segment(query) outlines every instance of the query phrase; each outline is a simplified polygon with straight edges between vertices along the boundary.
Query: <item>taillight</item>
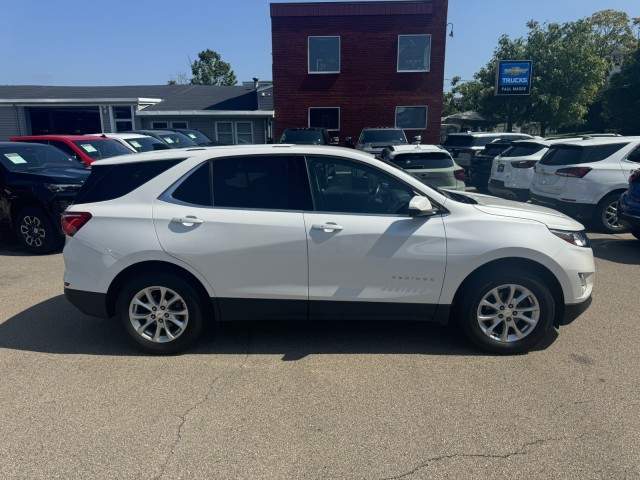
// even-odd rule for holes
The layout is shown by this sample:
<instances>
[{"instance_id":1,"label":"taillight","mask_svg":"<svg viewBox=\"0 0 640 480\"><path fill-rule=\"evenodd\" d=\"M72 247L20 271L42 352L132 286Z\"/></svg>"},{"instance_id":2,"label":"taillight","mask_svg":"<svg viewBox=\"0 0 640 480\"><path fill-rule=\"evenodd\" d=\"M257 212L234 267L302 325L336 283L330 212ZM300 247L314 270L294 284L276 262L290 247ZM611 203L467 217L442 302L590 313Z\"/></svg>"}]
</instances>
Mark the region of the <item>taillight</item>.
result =
<instances>
[{"instance_id":1,"label":"taillight","mask_svg":"<svg viewBox=\"0 0 640 480\"><path fill-rule=\"evenodd\" d=\"M628 180L630 184L631 183L640 183L640 170L633 170L630 175Z\"/></svg>"},{"instance_id":2,"label":"taillight","mask_svg":"<svg viewBox=\"0 0 640 480\"><path fill-rule=\"evenodd\" d=\"M64 233L69 236L73 236L92 218L92 214L88 212L76 212L72 211L63 213L61 221L61 226Z\"/></svg>"},{"instance_id":3,"label":"taillight","mask_svg":"<svg viewBox=\"0 0 640 480\"><path fill-rule=\"evenodd\" d=\"M464 169L459 169L454 171L454 177L458 180L464 181L465 179L465 174Z\"/></svg>"},{"instance_id":4,"label":"taillight","mask_svg":"<svg viewBox=\"0 0 640 480\"><path fill-rule=\"evenodd\" d=\"M567 177L583 178L584 176L592 170L590 167L572 167L560 169L555 172L555 175Z\"/></svg>"},{"instance_id":5,"label":"taillight","mask_svg":"<svg viewBox=\"0 0 640 480\"><path fill-rule=\"evenodd\" d=\"M530 160L526 161L522 160L524 161L516 161L511 163L511 167L516 168L525 169L534 167L537 162L536 160Z\"/></svg>"}]
</instances>

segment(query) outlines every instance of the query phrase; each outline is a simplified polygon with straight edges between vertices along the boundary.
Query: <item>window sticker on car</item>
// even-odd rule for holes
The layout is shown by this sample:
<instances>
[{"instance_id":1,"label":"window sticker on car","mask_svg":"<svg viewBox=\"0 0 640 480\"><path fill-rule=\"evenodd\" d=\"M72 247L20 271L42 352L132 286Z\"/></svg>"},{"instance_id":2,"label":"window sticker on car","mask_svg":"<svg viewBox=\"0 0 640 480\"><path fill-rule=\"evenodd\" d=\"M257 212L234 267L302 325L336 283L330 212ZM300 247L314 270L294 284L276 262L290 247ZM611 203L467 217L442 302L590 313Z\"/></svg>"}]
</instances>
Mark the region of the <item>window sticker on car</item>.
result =
<instances>
[{"instance_id":1,"label":"window sticker on car","mask_svg":"<svg viewBox=\"0 0 640 480\"><path fill-rule=\"evenodd\" d=\"M135 148L141 148L141 146L136 140L132 140L131 142L130 140L131 145Z\"/></svg>"},{"instance_id":2,"label":"window sticker on car","mask_svg":"<svg viewBox=\"0 0 640 480\"><path fill-rule=\"evenodd\" d=\"M97 152L97 149L90 144L81 144L80 146L87 152L92 153Z\"/></svg>"},{"instance_id":3,"label":"window sticker on car","mask_svg":"<svg viewBox=\"0 0 640 480\"><path fill-rule=\"evenodd\" d=\"M192 134L194 133L189 133L188 136L193 139L196 139L197 138L196 135Z\"/></svg>"},{"instance_id":4,"label":"window sticker on car","mask_svg":"<svg viewBox=\"0 0 640 480\"><path fill-rule=\"evenodd\" d=\"M4 156L10 161L15 164L19 164L26 163L28 162L19 155L20 154L14 153L5 153Z\"/></svg>"},{"instance_id":5,"label":"window sticker on car","mask_svg":"<svg viewBox=\"0 0 640 480\"><path fill-rule=\"evenodd\" d=\"M174 140L169 137L163 137L163 140L168 144L173 144L174 142Z\"/></svg>"}]
</instances>

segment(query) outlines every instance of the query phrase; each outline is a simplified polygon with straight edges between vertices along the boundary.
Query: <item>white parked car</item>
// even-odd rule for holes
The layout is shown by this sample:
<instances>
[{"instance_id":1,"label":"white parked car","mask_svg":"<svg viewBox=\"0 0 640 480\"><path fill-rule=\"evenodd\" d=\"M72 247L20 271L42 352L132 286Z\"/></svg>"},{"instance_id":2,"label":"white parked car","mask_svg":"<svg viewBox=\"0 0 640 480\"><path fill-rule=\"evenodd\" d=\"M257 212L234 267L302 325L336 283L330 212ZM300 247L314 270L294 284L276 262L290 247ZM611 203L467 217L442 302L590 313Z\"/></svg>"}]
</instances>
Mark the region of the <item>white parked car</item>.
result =
<instances>
[{"instance_id":1,"label":"white parked car","mask_svg":"<svg viewBox=\"0 0 640 480\"><path fill-rule=\"evenodd\" d=\"M551 145L581 139L582 137L559 139L535 139L514 141L510 147L493 159L488 185L488 189L491 194L510 199L526 202L529 198L529 192L534 173L534 166L544 155Z\"/></svg>"},{"instance_id":2,"label":"white parked car","mask_svg":"<svg viewBox=\"0 0 640 480\"><path fill-rule=\"evenodd\" d=\"M465 172L453 159L448 151L438 146L416 144L418 145L401 145L385 147L377 157L401 168L416 176L422 182L431 186L459 190L465 190Z\"/></svg>"},{"instance_id":3,"label":"white parked car","mask_svg":"<svg viewBox=\"0 0 640 480\"><path fill-rule=\"evenodd\" d=\"M638 168L640 161L640 137L594 137L568 143L552 145L534 168L535 172L530 190L530 198L533 203L550 207L582 220L607 233L614 233L622 231L626 228L618 222L617 209L619 197L628 187L628 180L631 170Z\"/></svg>"},{"instance_id":4,"label":"white parked car","mask_svg":"<svg viewBox=\"0 0 640 480\"><path fill-rule=\"evenodd\" d=\"M83 312L107 318L116 316L139 347L151 353L168 354L184 350L196 341L206 322L255 319L411 320L457 322L473 343L491 352L510 353L526 351L538 343L551 327L576 318L589 304L594 278L593 254L581 223L553 210L482 195L432 189L407 172L364 153L339 147L291 145L257 145L187 149L130 155L95 163L88 179L62 218L66 235L64 287L66 297Z\"/></svg>"},{"instance_id":5,"label":"white parked car","mask_svg":"<svg viewBox=\"0 0 640 480\"><path fill-rule=\"evenodd\" d=\"M171 148L165 143L153 137L136 133L100 133L95 135L113 139L135 152L142 152L164 150Z\"/></svg>"}]
</instances>

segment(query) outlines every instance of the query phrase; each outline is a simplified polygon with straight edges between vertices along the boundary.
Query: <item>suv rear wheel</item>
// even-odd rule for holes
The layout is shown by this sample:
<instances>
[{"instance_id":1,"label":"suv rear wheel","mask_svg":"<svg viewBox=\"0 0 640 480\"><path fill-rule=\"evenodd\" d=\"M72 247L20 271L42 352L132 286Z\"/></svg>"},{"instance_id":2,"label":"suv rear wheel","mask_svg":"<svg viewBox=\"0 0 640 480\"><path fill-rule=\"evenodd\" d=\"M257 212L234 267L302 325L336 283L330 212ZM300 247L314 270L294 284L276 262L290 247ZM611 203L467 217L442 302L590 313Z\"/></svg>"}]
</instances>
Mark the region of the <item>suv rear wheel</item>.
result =
<instances>
[{"instance_id":1,"label":"suv rear wheel","mask_svg":"<svg viewBox=\"0 0 640 480\"><path fill-rule=\"evenodd\" d=\"M611 193L602 199L595 209L593 219L594 227L605 233L618 233L626 231L626 227L620 224L617 216L620 193Z\"/></svg>"},{"instance_id":2,"label":"suv rear wheel","mask_svg":"<svg viewBox=\"0 0 640 480\"><path fill-rule=\"evenodd\" d=\"M36 254L42 254L49 253L59 248L62 244L63 238L56 230L52 222L44 210L36 207L27 207L18 212L16 219L16 234L20 244L30 252Z\"/></svg>"},{"instance_id":3,"label":"suv rear wheel","mask_svg":"<svg viewBox=\"0 0 640 480\"><path fill-rule=\"evenodd\" d=\"M155 354L174 354L188 348L198 340L203 326L203 310L200 297L190 284L173 275L162 273L139 276L128 282L119 293L116 305L116 312L130 338L144 351Z\"/></svg>"}]
</instances>

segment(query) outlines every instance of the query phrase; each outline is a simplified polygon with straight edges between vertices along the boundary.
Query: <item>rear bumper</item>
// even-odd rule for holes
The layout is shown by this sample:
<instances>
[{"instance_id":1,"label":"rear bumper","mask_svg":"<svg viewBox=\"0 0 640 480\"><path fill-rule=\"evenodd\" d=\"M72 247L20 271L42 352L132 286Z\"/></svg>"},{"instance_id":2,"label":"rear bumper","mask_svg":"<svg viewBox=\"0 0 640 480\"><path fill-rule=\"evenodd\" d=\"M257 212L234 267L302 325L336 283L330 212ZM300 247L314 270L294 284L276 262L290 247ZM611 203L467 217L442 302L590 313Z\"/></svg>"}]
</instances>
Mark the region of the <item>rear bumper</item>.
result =
<instances>
[{"instance_id":1,"label":"rear bumper","mask_svg":"<svg viewBox=\"0 0 640 480\"><path fill-rule=\"evenodd\" d=\"M64 294L67 300L82 312L88 315L103 318L108 318L106 306L106 294L94 292L90 292L72 289L65 287L64 290Z\"/></svg>"},{"instance_id":2,"label":"rear bumper","mask_svg":"<svg viewBox=\"0 0 640 480\"><path fill-rule=\"evenodd\" d=\"M617 214L619 223L634 231L640 231L640 204L636 201L630 199L628 194L624 193L620 197Z\"/></svg>"},{"instance_id":3,"label":"rear bumper","mask_svg":"<svg viewBox=\"0 0 640 480\"><path fill-rule=\"evenodd\" d=\"M506 198L512 199L516 199L522 201L526 201L529 197L529 189L510 188L506 187L503 181L495 180L490 180L488 184L488 188L489 192L495 195Z\"/></svg>"},{"instance_id":4,"label":"rear bumper","mask_svg":"<svg viewBox=\"0 0 640 480\"><path fill-rule=\"evenodd\" d=\"M531 193L530 195L530 199L532 203L554 209L574 218L586 219L588 220L592 218L594 209L596 205L588 204L583 204L563 201L548 197L541 196Z\"/></svg>"},{"instance_id":5,"label":"rear bumper","mask_svg":"<svg viewBox=\"0 0 640 480\"><path fill-rule=\"evenodd\" d=\"M640 231L640 217L629 215L619 210L617 215L619 223L630 229L634 231Z\"/></svg>"}]
</instances>

